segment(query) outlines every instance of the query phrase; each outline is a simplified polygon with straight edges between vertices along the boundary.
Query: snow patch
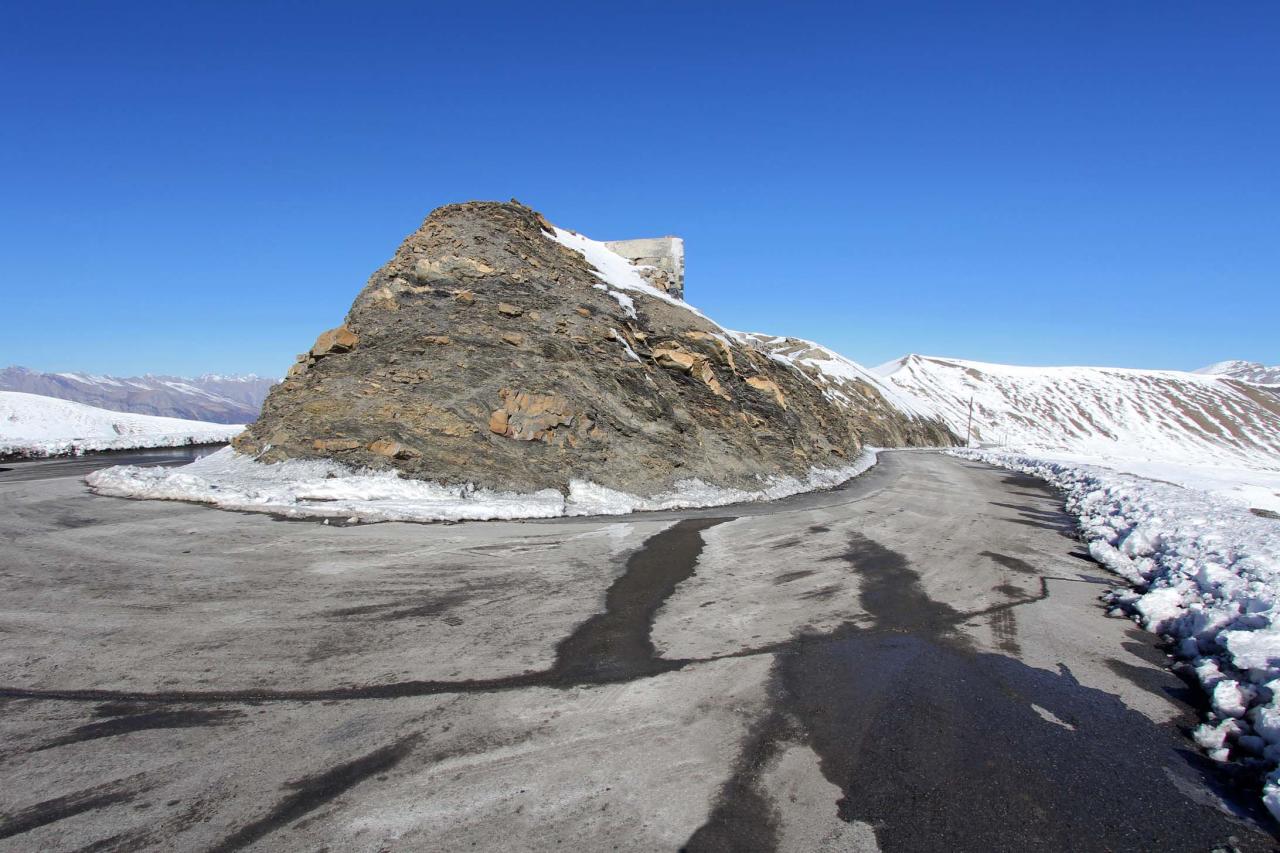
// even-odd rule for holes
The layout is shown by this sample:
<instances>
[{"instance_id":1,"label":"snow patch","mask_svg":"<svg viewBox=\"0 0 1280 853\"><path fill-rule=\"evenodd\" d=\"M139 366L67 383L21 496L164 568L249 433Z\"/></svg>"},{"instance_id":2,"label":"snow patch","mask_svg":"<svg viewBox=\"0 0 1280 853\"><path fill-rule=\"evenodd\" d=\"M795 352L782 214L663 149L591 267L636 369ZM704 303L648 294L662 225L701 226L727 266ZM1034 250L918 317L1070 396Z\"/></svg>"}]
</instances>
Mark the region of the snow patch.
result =
<instances>
[{"instance_id":1,"label":"snow patch","mask_svg":"<svg viewBox=\"0 0 1280 853\"><path fill-rule=\"evenodd\" d=\"M71 401L20 392L0 391L0 456L35 456L76 455L91 451L169 447L226 442L243 430L243 425L231 425L111 411Z\"/></svg>"},{"instance_id":2,"label":"snow patch","mask_svg":"<svg viewBox=\"0 0 1280 853\"><path fill-rule=\"evenodd\" d=\"M785 476L762 479L759 490L721 488L696 479L678 481L671 490L644 498L581 480L572 480L566 495L552 488L526 494L479 489L469 485L447 485L400 477L399 472L358 470L327 460L289 460L273 464L260 463L226 448L190 464L174 468L118 466L93 472L85 480L96 493L129 498L194 501L232 510L262 512L291 517L345 518L368 522L409 521L413 522L545 518L563 516L618 515L641 511L713 506L776 499L803 492L833 487L869 469L876 461L875 450L865 451L853 464L837 469L813 469L803 478Z\"/></svg>"}]
</instances>

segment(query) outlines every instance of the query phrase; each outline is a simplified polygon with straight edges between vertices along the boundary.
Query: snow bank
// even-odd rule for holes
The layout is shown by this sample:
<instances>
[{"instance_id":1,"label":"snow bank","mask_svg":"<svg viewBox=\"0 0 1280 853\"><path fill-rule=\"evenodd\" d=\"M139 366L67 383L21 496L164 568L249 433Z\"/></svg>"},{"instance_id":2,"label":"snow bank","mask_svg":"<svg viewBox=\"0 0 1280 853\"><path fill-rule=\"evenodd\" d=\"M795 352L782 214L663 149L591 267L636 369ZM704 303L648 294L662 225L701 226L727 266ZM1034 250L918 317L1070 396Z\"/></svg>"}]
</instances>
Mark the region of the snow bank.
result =
<instances>
[{"instance_id":1,"label":"snow bank","mask_svg":"<svg viewBox=\"0 0 1280 853\"><path fill-rule=\"evenodd\" d=\"M713 506L776 499L803 492L833 487L869 469L876 461L875 451L865 451L852 465L836 469L813 469L805 478L777 477L762 480L760 490L723 489L695 479L677 482L671 491L644 498L583 481L572 481L567 495L553 489L526 494L478 489L468 485L446 485L401 477L397 472L356 470L328 460L291 460L273 464L260 463L226 448L190 464L174 468L122 466L98 470L85 479L95 493L131 498L194 501L232 510L262 512L291 517L341 518L356 521L448 521L541 518L565 516L615 515L641 511Z\"/></svg>"},{"instance_id":2,"label":"snow bank","mask_svg":"<svg viewBox=\"0 0 1280 853\"><path fill-rule=\"evenodd\" d=\"M226 442L243 430L243 426L116 412L66 400L28 393L0 391L0 456L40 457L78 454L91 451L169 447Z\"/></svg>"},{"instance_id":3,"label":"snow bank","mask_svg":"<svg viewBox=\"0 0 1280 853\"><path fill-rule=\"evenodd\" d=\"M1056 462L1017 454L978 450L956 450L951 453L1041 477L1064 491L1067 511L1078 519L1081 535L1094 559L1128 581L1134 588L1113 590L1106 599L1134 617L1148 630L1170 637L1179 655L1187 660L1210 698L1213 711L1195 733L1196 742L1218 761L1236 759L1267 772L1263 798L1270 812L1280 819L1280 648L1280 521L1257 516L1235 503L1208 492L1139 478L1087 464Z\"/></svg>"}]
</instances>

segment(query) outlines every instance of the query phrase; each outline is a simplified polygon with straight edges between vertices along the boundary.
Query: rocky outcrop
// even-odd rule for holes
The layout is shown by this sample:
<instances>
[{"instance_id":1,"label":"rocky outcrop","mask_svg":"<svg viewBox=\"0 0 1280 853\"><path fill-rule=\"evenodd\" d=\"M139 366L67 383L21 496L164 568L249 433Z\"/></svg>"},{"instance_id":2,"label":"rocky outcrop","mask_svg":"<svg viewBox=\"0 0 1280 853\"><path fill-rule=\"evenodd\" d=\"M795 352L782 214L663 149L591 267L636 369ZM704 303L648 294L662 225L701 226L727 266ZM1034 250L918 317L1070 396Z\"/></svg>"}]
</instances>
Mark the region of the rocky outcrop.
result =
<instances>
[{"instance_id":1,"label":"rocky outcrop","mask_svg":"<svg viewBox=\"0 0 1280 853\"><path fill-rule=\"evenodd\" d=\"M851 461L864 445L949 444L953 438L941 424L905 415L869 388L850 402L834 401L802 371L769 356L748 337L732 334L675 300L654 292L620 291L608 285L582 254L554 239L554 229L540 214L517 203L474 202L444 207L431 214L363 288L342 325L323 334L270 394L257 421L233 443L239 451L269 462L291 458L330 458L358 466L396 469L411 477L525 492L584 480L646 496L688 477L727 487L759 489L761 475L804 475L811 467L834 468Z\"/></svg>"}]
</instances>

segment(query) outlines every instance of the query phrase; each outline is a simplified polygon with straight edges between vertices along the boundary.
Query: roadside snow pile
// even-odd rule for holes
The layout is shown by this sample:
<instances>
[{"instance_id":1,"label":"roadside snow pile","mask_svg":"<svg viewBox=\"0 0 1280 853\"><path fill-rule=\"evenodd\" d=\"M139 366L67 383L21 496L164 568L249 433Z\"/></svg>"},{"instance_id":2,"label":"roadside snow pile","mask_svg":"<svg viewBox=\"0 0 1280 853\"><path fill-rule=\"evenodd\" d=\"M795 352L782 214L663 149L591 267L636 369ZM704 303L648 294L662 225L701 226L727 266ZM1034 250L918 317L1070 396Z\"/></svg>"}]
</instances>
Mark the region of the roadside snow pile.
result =
<instances>
[{"instance_id":1,"label":"roadside snow pile","mask_svg":"<svg viewBox=\"0 0 1280 853\"><path fill-rule=\"evenodd\" d=\"M418 522L542 518L566 516L615 515L634 512L712 506L777 499L803 492L833 487L869 469L877 461L875 451L867 450L851 465L837 469L813 469L803 480L787 476L762 481L759 491L718 488L697 480L679 481L673 491L643 498L584 481L572 480L567 496L552 488L528 494L477 489L467 485L446 485L405 478L392 471L354 470L329 460L291 460L265 465L226 448L193 463L175 468L119 466L92 472L85 480L97 494L132 498L193 501L231 510L261 512L291 517L338 518L363 522L408 521Z\"/></svg>"},{"instance_id":2,"label":"roadside snow pile","mask_svg":"<svg viewBox=\"0 0 1280 853\"><path fill-rule=\"evenodd\" d=\"M952 454L1020 471L1046 480L1064 491L1067 511L1076 517L1092 557L1134 585L1108 593L1107 600L1137 617L1147 630L1171 637L1179 655L1189 661L1214 708L1193 736L1216 761L1236 759L1266 771L1264 803L1280 819L1280 640L1280 522L1253 514L1234 503L1207 492L1151 481L1090 465L1053 462L1022 455L979 450L953 450Z\"/></svg>"},{"instance_id":3,"label":"roadside snow pile","mask_svg":"<svg viewBox=\"0 0 1280 853\"><path fill-rule=\"evenodd\" d=\"M169 447L226 442L243 430L243 426L116 412L66 400L28 393L0 391L0 456L42 457L61 455L76 455L90 451Z\"/></svg>"}]
</instances>

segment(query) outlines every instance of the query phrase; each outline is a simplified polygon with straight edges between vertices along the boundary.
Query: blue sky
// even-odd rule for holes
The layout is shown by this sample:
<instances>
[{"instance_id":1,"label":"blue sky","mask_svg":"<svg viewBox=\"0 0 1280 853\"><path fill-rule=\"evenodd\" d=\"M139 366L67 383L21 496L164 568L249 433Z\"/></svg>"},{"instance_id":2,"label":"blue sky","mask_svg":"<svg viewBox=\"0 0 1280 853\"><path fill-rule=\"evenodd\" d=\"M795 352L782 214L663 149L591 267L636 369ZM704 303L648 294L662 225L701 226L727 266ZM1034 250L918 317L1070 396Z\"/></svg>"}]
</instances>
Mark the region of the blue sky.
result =
<instances>
[{"instance_id":1,"label":"blue sky","mask_svg":"<svg viewBox=\"0 0 1280 853\"><path fill-rule=\"evenodd\" d=\"M561 225L603 240L674 232L687 238L687 298L726 326L814 338L870 365L910 351L1013 363L1190 368L1228 357L1280 363L1280 11L1277 3L491 3L485 4L321 3L9 3L0 8L0 277L5 309L0 364L110 372L282 372L319 331L338 323L366 278L433 207L454 201L518 197Z\"/></svg>"}]
</instances>

